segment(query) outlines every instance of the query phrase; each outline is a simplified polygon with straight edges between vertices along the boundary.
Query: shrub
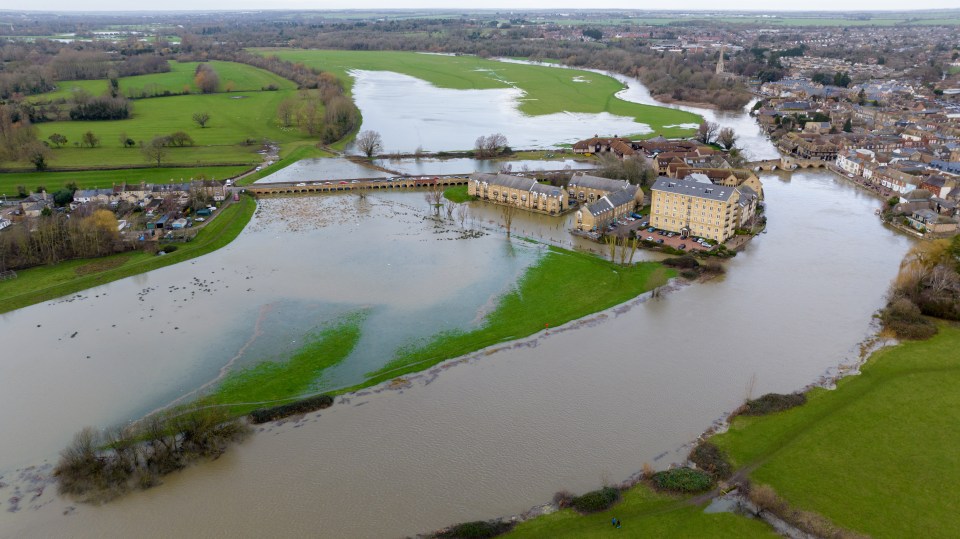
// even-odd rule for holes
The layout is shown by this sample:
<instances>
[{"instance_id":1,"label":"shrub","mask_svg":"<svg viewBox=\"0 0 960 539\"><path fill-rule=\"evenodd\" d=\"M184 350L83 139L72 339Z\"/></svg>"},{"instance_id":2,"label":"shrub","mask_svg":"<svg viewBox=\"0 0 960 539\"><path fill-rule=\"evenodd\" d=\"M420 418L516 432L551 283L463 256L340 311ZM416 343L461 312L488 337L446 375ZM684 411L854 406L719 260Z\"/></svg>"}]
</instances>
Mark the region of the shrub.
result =
<instances>
[{"instance_id":1,"label":"shrub","mask_svg":"<svg viewBox=\"0 0 960 539\"><path fill-rule=\"evenodd\" d=\"M680 276L687 279L692 280L699 278L699 273L695 270L689 269L685 269L680 272Z\"/></svg>"},{"instance_id":2,"label":"shrub","mask_svg":"<svg viewBox=\"0 0 960 539\"><path fill-rule=\"evenodd\" d=\"M892 300L880 313L880 317L885 329L890 330L898 339L926 340L937 333L937 326L931 321L923 317L919 307L907 298L899 297Z\"/></svg>"},{"instance_id":3,"label":"shrub","mask_svg":"<svg viewBox=\"0 0 960 539\"><path fill-rule=\"evenodd\" d=\"M768 393L756 399L748 400L739 414L753 416L761 416L786 410L806 403L806 397L803 393L783 394Z\"/></svg>"},{"instance_id":4,"label":"shrub","mask_svg":"<svg viewBox=\"0 0 960 539\"><path fill-rule=\"evenodd\" d=\"M581 496L575 497L571 500L571 506L580 513L592 513L601 511L611 508L620 498L620 491L612 487L605 487L599 490L589 492Z\"/></svg>"},{"instance_id":5,"label":"shrub","mask_svg":"<svg viewBox=\"0 0 960 539\"><path fill-rule=\"evenodd\" d=\"M481 538L492 538L504 534L512 529L513 524L501 521L474 521L456 525L445 531L436 534L435 538L456 539Z\"/></svg>"},{"instance_id":6,"label":"shrub","mask_svg":"<svg viewBox=\"0 0 960 539\"><path fill-rule=\"evenodd\" d=\"M176 245L172 244L167 244L162 247L162 249L165 253L169 254L175 252L178 248Z\"/></svg>"},{"instance_id":7,"label":"shrub","mask_svg":"<svg viewBox=\"0 0 960 539\"><path fill-rule=\"evenodd\" d=\"M699 267L699 263L691 254L678 257L665 259L662 263L667 266L679 268L692 269Z\"/></svg>"},{"instance_id":8,"label":"shrub","mask_svg":"<svg viewBox=\"0 0 960 539\"><path fill-rule=\"evenodd\" d=\"M552 500L555 505L559 508L565 508L570 506L574 497L570 491L562 490L555 493Z\"/></svg>"},{"instance_id":9,"label":"shrub","mask_svg":"<svg viewBox=\"0 0 960 539\"><path fill-rule=\"evenodd\" d=\"M252 423L259 424L298 414L307 413L320 409L324 409L333 405L333 398L328 395L319 395L288 404L278 406L270 408L253 410L249 415Z\"/></svg>"},{"instance_id":10,"label":"shrub","mask_svg":"<svg viewBox=\"0 0 960 539\"><path fill-rule=\"evenodd\" d=\"M721 480L728 478L732 473L732 467L728 461L723 451L711 442L705 441L697 445L690 453L689 459L697 465L699 469L711 474L715 478Z\"/></svg>"},{"instance_id":11,"label":"shrub","mask_svg":"<svg viewBox=\"0 0 960 539\"><path fill-rule=\"evenodd\" d=\"M653 475L652 479L654 484L658 489L675 492L688 493L702 492L712 487L714 482L712 477L708 473L687 467L682 467L659 472Z\"/></svg>"}]
</instances>

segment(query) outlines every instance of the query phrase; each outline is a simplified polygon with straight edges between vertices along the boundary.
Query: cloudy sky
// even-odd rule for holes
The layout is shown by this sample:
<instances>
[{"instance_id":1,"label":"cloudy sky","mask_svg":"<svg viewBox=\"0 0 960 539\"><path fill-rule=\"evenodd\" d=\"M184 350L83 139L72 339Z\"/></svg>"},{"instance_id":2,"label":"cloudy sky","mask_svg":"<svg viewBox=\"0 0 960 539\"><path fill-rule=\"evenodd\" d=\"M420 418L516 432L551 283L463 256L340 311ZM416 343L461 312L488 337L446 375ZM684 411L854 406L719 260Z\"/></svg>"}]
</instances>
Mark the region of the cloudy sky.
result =
<instances>
[{"instance_id":1,"label":"cloudy sky","mask_svg":"<svg viewBox=\"0 0 960 539\"><path fill-rule=\"evenodd\" d=\"M22 4L4 2L3 9L22 9L56 11L94 10L98 11L181 10L344 9L371 9L434 8L457 9L582 9L586 6L596 9L615 9L654 10L659 9L710 10L722 9L723 4L712 0L687 0L683 2L647 2L628 3L621 0L600 0L592 2L576 0L495 0L476 2L437 0L353 0L349 2L325 0L180 0L166 0L162 3L134 2L127 0L91 0L81 3L71 0L35 0ZM768 0L740 0L734 4L728 4L732 10L824 10L837 11L862 10L906 10L960 8L960 0L915 0L908 2L885 0L805 0L801 2L772 2Z\"/></svg>"}]
</instances>

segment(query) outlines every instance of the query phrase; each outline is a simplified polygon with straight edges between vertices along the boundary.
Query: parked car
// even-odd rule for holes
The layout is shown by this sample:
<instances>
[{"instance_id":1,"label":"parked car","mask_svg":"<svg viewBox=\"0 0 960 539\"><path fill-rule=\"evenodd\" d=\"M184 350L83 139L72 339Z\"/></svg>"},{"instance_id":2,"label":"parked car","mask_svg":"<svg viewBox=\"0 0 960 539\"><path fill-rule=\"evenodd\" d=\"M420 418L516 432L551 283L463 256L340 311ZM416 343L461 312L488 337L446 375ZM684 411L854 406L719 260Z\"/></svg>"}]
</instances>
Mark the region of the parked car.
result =
<instances>
[{"instance_id":1,"label":"parked car","mask_svg":"<svg viewBox=\"0 0 960 539\"><path fill-rule=\"evenodd\" d=\"M649 232L655 232L656 229L654 227L650 227L646 230Z\"/></svg>"},{"instance_id":2,"label":"parked car","mask_svg":"<svg viewBox=\"0 0 960 539\"><path fill-rule=\"evenodd\" d=\"M346 181L340 181L339 184L341 185L345 185L349 183Z\"/></svg>"},{"instance_id":3,"label":"parked car","mask_svg":"<svg viewBox=\"0 0 960 539\"><path fill-rule=\"evenodd\" d=\"M656 239L657 243L662 244L664 243L664 241L661 237L661 239Z\"/></svg>"},{"instance_id":4,"label":"parked car","mask_svg":"<svg viewBox=\"0 0 960 539\"><path fill-rule=\"evenodd\" d=\"M680 244L678 248L681 250L685 250L686 248L686 244Z\"/></svg>"},{"instance_id":5,"label":"parked car","mask_svg":"<svg viewBox=\"0 0 960 539\"><path fill-rule=\"evenodd\" d=\"M647 236L646 239L646 241L652 241L654 240L653 236Z\"/></svg>"}]
</instances>

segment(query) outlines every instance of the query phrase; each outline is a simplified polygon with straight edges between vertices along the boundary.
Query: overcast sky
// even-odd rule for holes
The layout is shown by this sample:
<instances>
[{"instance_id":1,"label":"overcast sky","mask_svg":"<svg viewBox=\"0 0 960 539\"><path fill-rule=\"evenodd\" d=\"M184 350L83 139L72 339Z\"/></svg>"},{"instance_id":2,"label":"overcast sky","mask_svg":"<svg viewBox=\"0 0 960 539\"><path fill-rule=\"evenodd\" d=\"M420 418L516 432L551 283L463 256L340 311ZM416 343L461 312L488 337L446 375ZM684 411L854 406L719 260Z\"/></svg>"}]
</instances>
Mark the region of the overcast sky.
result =
<instances>
[{"instance_id":1,"label":"overcast sky","mask_svg":"<svg viewBox=\"0 0 960 539\"><path fill-rule=\"evenodd\" d=\"M374 9L433 8L456 9L582 9L586 7L597 9L642 10L668 9L673 10L721 10L724 3L713 0L688 0L681 2L641 2L631 3L620 0L601 0L590 2L578 0L494 0L477 2L434 0L406 0L392 1L382 0L269 0L166 0L160 3L150 2L131 2L127 0L89 0L79 3L75 0L35 0L26 3L4 2L3 9L23 9L53 11L74 11L85 10L108 11L204 10L323 9ZM915 0L908 2L885 0L804 0L800 2L782 2L766 0L739 0L727 4L730 9L745 10L800 10L804 11L905 10L960 8L960 0Z\"/></svg>"}]
</instances>

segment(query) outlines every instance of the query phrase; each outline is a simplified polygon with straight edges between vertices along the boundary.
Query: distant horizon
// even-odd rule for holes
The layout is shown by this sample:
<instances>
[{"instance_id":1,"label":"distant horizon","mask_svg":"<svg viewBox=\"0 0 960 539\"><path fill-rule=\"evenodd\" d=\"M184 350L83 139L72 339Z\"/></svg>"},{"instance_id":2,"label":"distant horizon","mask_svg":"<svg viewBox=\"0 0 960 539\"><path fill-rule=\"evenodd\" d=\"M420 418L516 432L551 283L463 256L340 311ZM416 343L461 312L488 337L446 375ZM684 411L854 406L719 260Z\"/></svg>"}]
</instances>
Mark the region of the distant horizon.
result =
<instances>
[{"instance_id":1,"label":"distant horizon","mask_svg":"<svg viewBox=\"0 0 960 539\"><path fill-rule=\"evenodd\" d=\"M955 0L917 0L912 8L894 7L876 7L871 0L809 0L803 9L778 8L772 9L761 7L768 3L757 0L744 0L739 9L719 9L708 0L689 0L685 9L654 7L635 7L626 9L619 3L611 1L609 5L585 8L577 1L559 0L549 3L544 0L530 0L486 7L452 6L442 0L421 0L402 7L379 0L358 0L348 9L335 2L307 0L276 0L266 9L261 2L252 0L208 0L201 2L186 0L169 0L164 8L131 9L129 3L123 0L91 0L85 9L76 9L76 3L65 0L37 0L31 9L0 9L0 13L7 14L26 13L47 13L76 14L110 12L117 15L131 13L222 12L226 13L249 12L277 12L288 11L311 12L362 12L369 11L400 12L414 10L427 10L443 12L496 12L555 11L590 12L616 11L621 13L652 12L681 14L688 13L773 14L782 13L796 14L845 13L868 14L908 13L940 11L960 11Z\"/></svg>"}]
</instances>

